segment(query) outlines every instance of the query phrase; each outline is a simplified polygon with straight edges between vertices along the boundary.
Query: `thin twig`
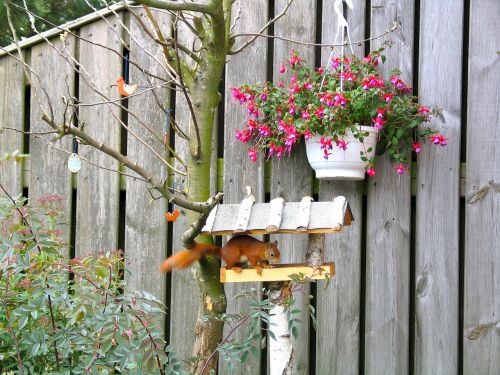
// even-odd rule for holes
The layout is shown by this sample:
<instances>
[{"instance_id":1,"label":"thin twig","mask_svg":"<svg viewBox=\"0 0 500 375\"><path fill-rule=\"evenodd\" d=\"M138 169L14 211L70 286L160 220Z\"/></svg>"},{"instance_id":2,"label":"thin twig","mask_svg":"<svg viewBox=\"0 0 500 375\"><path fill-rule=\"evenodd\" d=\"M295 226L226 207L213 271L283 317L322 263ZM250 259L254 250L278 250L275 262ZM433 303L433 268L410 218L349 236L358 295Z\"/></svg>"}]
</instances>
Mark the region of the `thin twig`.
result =
<instances>
[{"instance_id":1,"label":"thin twig","mask_svg":"<svg viewBox=\"0 0 500 375\"><path fill-rule=\"evenodd\" d=\"M244 316L246 317L240 319L240 320L230 331L226 336L219 344L216 348L207 359L199 375L203 375L203 374L207 368L209 363L212 358L218 351L221 346L226 343L235 331L245 323L249 319L249 315Z\"/></svg>"},{"instance_id":2,"label":"thin twig","mask_svg":"<svg viewBox=\"0 0 500 375\"><path fill-rule=\"evenodd\" d=\"M41 254L42 252L41 248L39 244L36 236L32 228L32 225L28 218L24 214L17 206L16 211L21 215L21 219L24 224L28 229L28 230L33 237L32 239L36 246L38 253ZM54 336L56 332L56 328L54 316L52 304L52 300L50 294L47 294L48 300L48 305L51 318L52 329L52 333ZM59 359L59 355L57 347L57 342L54 338L53 344L57 370L59 371L60 367ZM0 182L0 187L14 205L16 205L16 202L3 186ZM49 283L46 283L46 288L50 289Z\"/></svg>"},{"instance_id":3,"label":"thin twig","mask_svg":"<svg viewBox=\"0 0 500 375\"><path fill-rule=\"evenodd\" d=\"M331 48L344 46L349 44L348 42L341 44L316 43L310 42L305 42L281 36L263 34L260 32L258 33L242 33L236 34L232 36L233 38L247 36L254 36L250 40L236 50L229 51L227 55L233 55L239 53L242 49L246 47L258 37L265 37L265 38L282 40L296 44L309 46L322 47L329 47ZM398 27L398 23L394 21L390 29L388 29L381 34L374 37L364 39L350 43L352 45L357 45L365 43L371 41L379 39L395 31Z\"/></svg>"},{"instance_id":4,"label":"thin twig","mask_svg":"<svg viewBox=\"0 0 500 375\"><path fill-rule=\"evenodd\" d=\"M2 298L2 302L4 306L5 312L5 316L7 324L8 331L14 343L16 351L16 360L18 364L19 371L19 375L24 375L24 366L22 360L19 344L11 323L10 320L10 313L8 308L8 304ZM9 277L7 274L6 281L5 295L7 296L9 288Z\"/></svg>"}]
</instances>

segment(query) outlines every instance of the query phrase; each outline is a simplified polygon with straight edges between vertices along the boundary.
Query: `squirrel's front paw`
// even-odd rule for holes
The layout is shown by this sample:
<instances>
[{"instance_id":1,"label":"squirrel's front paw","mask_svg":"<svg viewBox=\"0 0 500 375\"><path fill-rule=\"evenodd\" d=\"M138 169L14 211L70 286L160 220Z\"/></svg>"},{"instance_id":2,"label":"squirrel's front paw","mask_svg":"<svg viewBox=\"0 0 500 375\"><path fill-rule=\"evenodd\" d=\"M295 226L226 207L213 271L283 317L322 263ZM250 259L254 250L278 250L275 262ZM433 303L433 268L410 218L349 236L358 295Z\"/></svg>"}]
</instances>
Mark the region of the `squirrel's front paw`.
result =
<instances>
[{"instance_id":1,"label":"squirrel's front paw","mask_svg":"<svg viewBox=\"0 0 500 375\"><path fill-rule=\"evenodd\" d=\"M255 266L256 271L258 275L262 275L262 267L258 266Z\"/></svg>"},{"instance_id":2,"label":"squirrel's front paw","mask_svg":"<svg viewBox=\"0 0 500 375\"><path fill-rule=\"evenodd\" d=\"M274 265L272 265L268 263L264 263L263 265L262 263L262 268L269 269L274 268Z\"/></svg>"},{"instance_id":3,"label":"squirrel's front paw","mask_svg":"<svg viewBox=\"0 0 500 375\"><path fill-rule=\"evenodd\" d=\"M240 267L232 267L231 269L236 273L240 273L242 272L242 268Z\"/></svg>"}]
</instances>

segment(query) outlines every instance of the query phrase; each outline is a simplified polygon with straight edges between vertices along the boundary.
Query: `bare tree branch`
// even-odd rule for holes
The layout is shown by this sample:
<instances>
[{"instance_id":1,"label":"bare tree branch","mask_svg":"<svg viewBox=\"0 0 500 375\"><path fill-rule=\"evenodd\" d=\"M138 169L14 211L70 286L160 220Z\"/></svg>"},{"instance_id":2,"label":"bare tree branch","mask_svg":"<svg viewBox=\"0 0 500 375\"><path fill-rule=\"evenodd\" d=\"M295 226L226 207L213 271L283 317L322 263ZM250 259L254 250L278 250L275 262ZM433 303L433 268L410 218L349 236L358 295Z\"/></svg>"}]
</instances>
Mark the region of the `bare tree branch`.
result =
<instances>
[{"instance_id":1,"label":"bare tree branch","mask_svg":"<svg viewBox=\"0 0 500 375\"><path fill-rule=\"evenodd\" d=\"M210 4L182 1L156 0L140 0L138 1L140 4L147 5L153 7L174 11L190 11L203 13L211 15L215 12Z\"/></svg>"},{"instance_id":2,"label":"bare tree branch","mask_svg":"<svg viewBox=\"0 0 500 375\"><path fill-rule=\"evenodd\" d=\"M301 41L280 36L263 34L261 33L240 33L232 36L232 38L247 36L262 37L281 40L301 45L320 47L328 47L332 48L336 47L340 47L343 45L341 44L315 43L311 42L305 42ZM383 33L376 36L364 39L350 43L353 45L359 45L369 41L371 41L382 38L395 31L399 26L397 21L394 21L389 29L385 30ZM227 53L233 55L238 53L248 46L248 42L252 42L256 39L251 39L246 43L237 49L233 50ZM348 45L347 41L344 45Z\"/></svg>"},{"instance_id":3,"label":"bare tree branch","mask_svg":"<svg viewBox=\"0 0 500 375\"><path fill-rule=\"evenodd\" d=\"M44 112L41 118L62 136L69 134L75 135L77 137L87 144L99 150L117 160L128 168L134 171L152 185L152 188L161 193L170 202L187 209L202 213L206 213L210 206L208 203L192 202L171 194L169 187L167 187L157 179L149 172L130 159L113 148L104 143L98 141L82 131L82 130L74 126L65 124L58 124Z\"/></svg>"}]
</instances>

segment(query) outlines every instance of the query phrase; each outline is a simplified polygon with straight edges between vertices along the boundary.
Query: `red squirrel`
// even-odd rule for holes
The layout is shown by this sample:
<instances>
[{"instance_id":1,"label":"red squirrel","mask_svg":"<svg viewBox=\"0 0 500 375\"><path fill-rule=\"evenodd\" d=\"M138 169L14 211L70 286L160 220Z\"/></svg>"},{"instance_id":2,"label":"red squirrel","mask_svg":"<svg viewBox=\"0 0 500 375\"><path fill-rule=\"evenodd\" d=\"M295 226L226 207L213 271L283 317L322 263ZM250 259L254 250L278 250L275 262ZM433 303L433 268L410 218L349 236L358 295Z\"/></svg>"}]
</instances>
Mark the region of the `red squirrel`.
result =
<instances>
[{"instance_id":1,"label":"red squirrel","mask_svg":"<svg viewBox=\"0 0 500 375\"><path fill-rule=\"evenodd\" d=\"M205 244L194 242L193 248L183 250L168 258L161 264L160 269L163 272L169 272L174 269L182 269L187 267L198 260L203 256L208 255L212 255L220 257L226 262L226 269L232 269L237 272L241 272L241 267L234 267L236 264L246 262L257 270L258 275L262 274L262 268L270 268L269 263L277 263L280 259L280 253L277 245L277 241L272 242L264 242L247 235L240 235L232 238L222 248L211 244Z\"/></svg>"}]
</instances>

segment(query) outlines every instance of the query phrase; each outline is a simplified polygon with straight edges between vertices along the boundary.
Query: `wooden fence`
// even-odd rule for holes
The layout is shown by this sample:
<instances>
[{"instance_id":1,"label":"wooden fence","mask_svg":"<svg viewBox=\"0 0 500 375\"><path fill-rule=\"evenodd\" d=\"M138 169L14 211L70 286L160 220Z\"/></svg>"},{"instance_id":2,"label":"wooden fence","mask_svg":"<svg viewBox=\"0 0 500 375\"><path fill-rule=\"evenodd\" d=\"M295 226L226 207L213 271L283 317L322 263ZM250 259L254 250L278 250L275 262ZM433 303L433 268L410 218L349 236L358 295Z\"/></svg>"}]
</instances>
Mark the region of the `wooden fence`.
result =
<instances>
[{"instance_id":1,"label":"wooden fence","mask_svg":"<svg viewBox=\"0 0 500 375\"><path fill-rule=\"evenodd\" d=\"M395 46L387 52L387 66L399 66L424 104L442 107L446 122L435 122L449 138L449 146L438 149L429 146L413 165L412 172L398 179L388 158L379 160L376 177L360 182L316 182L301 150L282 164L249 163L244 147L234 142L234 129L243 127L244 113L230 98L230 88L242 83L277 78L277 68L293 47L309 61L326 62L330 49L272 39L259 39L252 47L228 60L223 88L226 95L218 114L218 128L214 136L213 176L210 190L223 189L226 203L239 203L245 185L252 185L258 201L267 201L281 195L286 201L298 201L303 195L314 195L320 202L341 194L348 198L355 220L344 233L326 235L327 259L336 262L336 276L327 290L322 282L311 286L319 326L315 332L305 311L294 358L296 374L492 374L500 374L500 148L497 137L500 132L500 2L496 0L461 1L453 0L357 0L354 10L346 10L353 41L381 34L395 20L400 26L391 36ZM31 155L24 169L13 164L0 168L0 180L13 193L25 193L32 199L52 193L66 196L66 231L70 256L103 249L125 248L130 288L145 289L167 302L169 311L164 330L180 356L189 357L194 337L197 289L190 270L166 276L156 272L163 257L181 248L180 235L188 222L184 215L171 227L163 218L168 206L163 200L152 200L143 182L83 163L82 172L72 177L65 166L73 141L67 137L54 143L7 130L0 134L0 154L18 149ZM90 87L94 87L111 99L118 99L115 88L110 86L122 72L123 55L154 73L160 73L155 57L162 53L131 16L117 8L119 13L84 18L71 26L83 39L77 40L70 35L62 42L58 30L47 33L53 47L37 37L22 43L24 57L42 79L51 97L75 95L85 104L102 100ZM28 87L20 62L2 52L0 56L0 126L33 131L48 130L40 118L38 80ZM87 124L85 130L166 176L163 165L130 134L143 128L131 115L127 119L117 106L102 105L80 108L80 118ZM331 0L296 0L282 19L274 27L273 34L302 41L332 43L337 25ZM286 4L286 0L242 0L237 31L255 31ZM161 134L165 125L164 114L158 110L151 92L128 101L128 106ZM304 261L308 235L278 235L285 261ZM220 374L265 374L268 368L265 348L261 357L231 371L221 364ZM169 102L177 121L186 124L189 114L186 104L163 88L157 90L160 101ZM117 169L119 163L88 147L79 146L80 155L108 168ZM75 57L94 79L72 72L70 59L63 59L55 48ZM130 66L130 80L147 86L161 82L147 82L139 69ZM379 38L354 48L359 55L382 45ZM252 285L225 285L228 298ZM169 14L159 13L159 21L164 30L169 30ZM179 154L187 153L187 145L178 137L174 143ZM244 310L245 302L229 302L229 312ZM124 119L129 127L128 136L120 130L118 119ZM57 98L54 109L60 117L63 106ZM175 185L181 187L185 181L176 178ZM143 45L154 52L146 55Z\"/></svg>"}]
</instances>

